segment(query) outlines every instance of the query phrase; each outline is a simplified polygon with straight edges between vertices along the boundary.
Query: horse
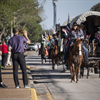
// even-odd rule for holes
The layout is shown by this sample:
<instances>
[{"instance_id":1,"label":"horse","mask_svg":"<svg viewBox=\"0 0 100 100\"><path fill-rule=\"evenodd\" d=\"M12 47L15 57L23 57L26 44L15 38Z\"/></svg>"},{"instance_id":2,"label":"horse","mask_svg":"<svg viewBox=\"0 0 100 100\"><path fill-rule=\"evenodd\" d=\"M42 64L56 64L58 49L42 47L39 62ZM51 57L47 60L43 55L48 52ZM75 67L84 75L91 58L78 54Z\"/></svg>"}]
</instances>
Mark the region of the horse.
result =
<instances>
[{"instance_id":1,"label":"horse","mask_svg":"<svg viewBox=\"0 0 100 100\"><path fill-rule=\"evenodd\" d=\"M43 60L44 58L46 63L46 50L43 43L42 42L40 51L42 63L43 65Z\"/></svg>"},{"instance_id":2,"label":"horse","mask_svg":"<svg viewBox=\"0 0 100 100\"><path fill-rule=\"evenodd\" d=\"M83 58L82 49L82 45L83 47L82 42L82 40L80 40L76 39L74 45L73 43L73 47L71 51L70 49L69 55L68 59L69 57L68 62L68 64L70 68L71 76L71 82L74 81L75 82L76 80L76 84L78 82L79 70L82 63ZM76 74L76 79L75 77Z\"/></svg>"},{"instance_id":3,"label":"horse","mask_svg":"<svg viewBox=\"0 0 100 100\"><path fill-rule=\"evenodd\" d=\"M57 65L58 57L58 49L57 45L53 44L53 47L51 48L50 57L52 61L52 68L53 70L57 69Z\"/></svg>"}]
</instances>

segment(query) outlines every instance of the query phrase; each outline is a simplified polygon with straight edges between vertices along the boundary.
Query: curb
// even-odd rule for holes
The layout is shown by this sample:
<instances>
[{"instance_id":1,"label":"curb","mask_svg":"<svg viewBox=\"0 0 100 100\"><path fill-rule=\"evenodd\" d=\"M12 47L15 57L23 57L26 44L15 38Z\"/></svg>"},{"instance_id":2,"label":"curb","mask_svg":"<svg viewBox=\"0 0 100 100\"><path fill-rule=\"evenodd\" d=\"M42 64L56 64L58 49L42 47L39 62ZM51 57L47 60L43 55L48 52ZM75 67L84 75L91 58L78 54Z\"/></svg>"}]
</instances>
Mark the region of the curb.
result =
<instances>
[{"instance_id":1,"label":"curb","mask_svg":"<svg viewBox=\"0 0 100 100\"><path fill-rule=\"evenodd\" d=\"M27 66L28 74L30 76L28 76L30 83L30 100L39 100L37 98L37 94L34 86L32 77L30 69L30 66Z\"/></svg>"}]
</instances>

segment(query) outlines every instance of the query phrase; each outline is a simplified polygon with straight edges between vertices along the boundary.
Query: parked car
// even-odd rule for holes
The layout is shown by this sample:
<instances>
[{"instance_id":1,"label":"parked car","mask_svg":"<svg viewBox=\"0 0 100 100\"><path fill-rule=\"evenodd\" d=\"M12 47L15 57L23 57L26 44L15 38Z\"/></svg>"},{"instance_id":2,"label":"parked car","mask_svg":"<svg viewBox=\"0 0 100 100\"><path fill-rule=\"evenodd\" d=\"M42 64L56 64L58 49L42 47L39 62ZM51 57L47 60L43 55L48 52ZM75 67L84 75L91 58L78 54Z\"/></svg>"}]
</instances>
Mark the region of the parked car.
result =
<instances>
[{"instance_id":1,"label":"parked car","mask_svg":"<svg viewBox=\"0 0 100 100\"><path fill-rule=\"evenodd\" d=\"M38 46L36 44L32 43L28 45L27 50L32 50L37 51L38 50Z\"/></svg>"}]
</instances>

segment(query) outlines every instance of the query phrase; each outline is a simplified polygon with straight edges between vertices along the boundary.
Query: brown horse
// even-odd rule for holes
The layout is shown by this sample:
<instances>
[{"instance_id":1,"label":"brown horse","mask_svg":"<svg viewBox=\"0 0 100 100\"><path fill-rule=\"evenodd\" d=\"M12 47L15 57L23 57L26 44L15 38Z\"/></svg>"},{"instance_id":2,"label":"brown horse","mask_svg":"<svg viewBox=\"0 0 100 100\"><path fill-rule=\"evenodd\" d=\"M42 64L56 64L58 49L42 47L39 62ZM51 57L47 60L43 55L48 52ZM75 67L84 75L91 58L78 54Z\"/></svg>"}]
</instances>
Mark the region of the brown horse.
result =
<instances>
[{"instance_id":1,"label":"brown horse","mask_svg":"<svg viewBox=\"0 0 100 100\"><path fill-rule=\"evenodd\" d=\"M42 63L43 65L43 60L44 58L46 63L46 50L43 43L42 42L40 51Z\"/></svg>"},{"instance_id":2,"label":"brown horse","mask_svg":"<svg viewBox=\"0 0 100 100\"><path fill-rule=\"evenodd\" d=\"M76 84L78 82L79 70L82 63L83 58L82 51L82 40L80 40L76 39L73 47L69 54L69 56L68 63L70 67L71 77L71 82L76 80ZM76 74L76 79L75 77Z\"/></svg>"},{"instance_id":3,"label":"brown horse","mask_svg":"<svg viewBox=\"0 0 100 100\"><path fill-rule=\"evenodd\" d=\"M53 46L50 53L50 57L52 61L52 67L53 71L55 69L57 69L57 65L58 57L58 49L57 45L53 44Z\"/></svg>"}]
</instances>

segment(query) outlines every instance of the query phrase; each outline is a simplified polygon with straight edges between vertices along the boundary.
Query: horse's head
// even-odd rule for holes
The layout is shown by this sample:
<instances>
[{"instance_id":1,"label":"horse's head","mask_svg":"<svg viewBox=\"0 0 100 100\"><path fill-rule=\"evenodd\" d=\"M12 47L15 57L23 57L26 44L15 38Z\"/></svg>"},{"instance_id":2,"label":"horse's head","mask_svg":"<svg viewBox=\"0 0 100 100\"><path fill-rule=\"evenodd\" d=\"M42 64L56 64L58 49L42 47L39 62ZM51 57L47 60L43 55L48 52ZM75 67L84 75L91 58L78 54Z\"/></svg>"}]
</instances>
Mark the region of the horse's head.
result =
<instances>
[{"instance_id":1,"label":"horse's head","mask_svg":"<svg viewBox=\"0 0 100 100\"><path fill-rule=\"evenodd\" d=\"M74 45L76 53L77 52L79 52L79 55L82 55L82 45L83 47L82 42L82 38L81 40L77 39L75 41L75 45Z\"/></svg>"}]
</instances>

